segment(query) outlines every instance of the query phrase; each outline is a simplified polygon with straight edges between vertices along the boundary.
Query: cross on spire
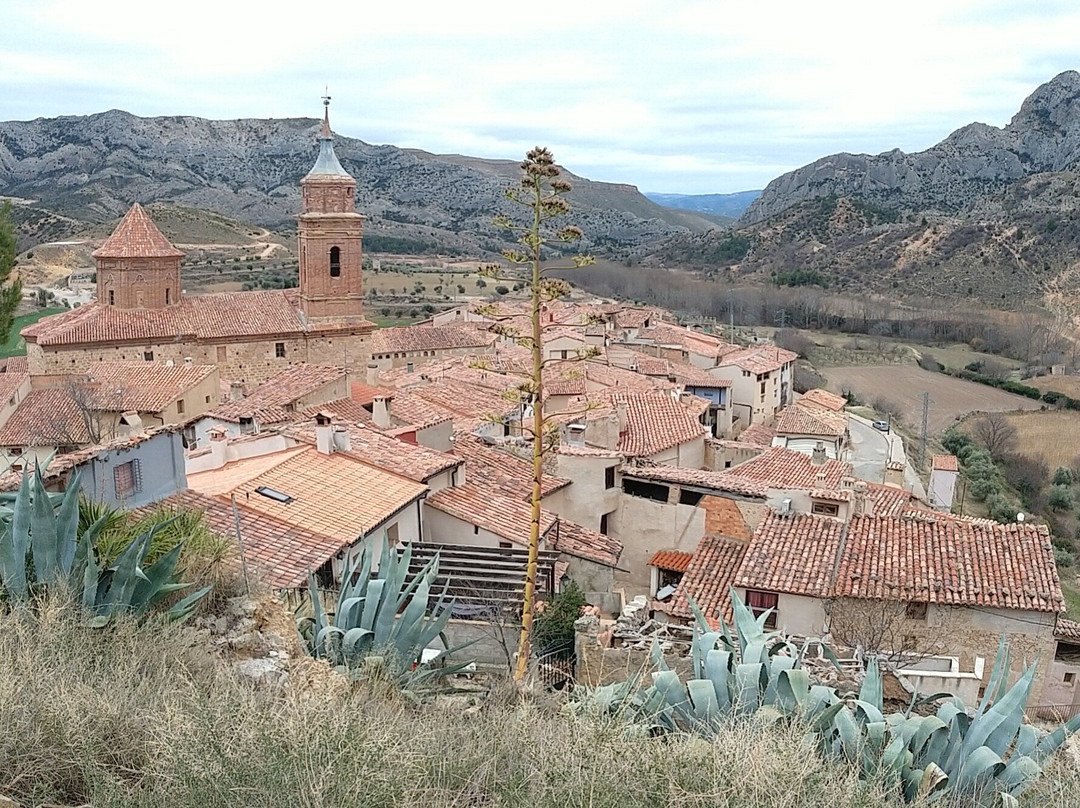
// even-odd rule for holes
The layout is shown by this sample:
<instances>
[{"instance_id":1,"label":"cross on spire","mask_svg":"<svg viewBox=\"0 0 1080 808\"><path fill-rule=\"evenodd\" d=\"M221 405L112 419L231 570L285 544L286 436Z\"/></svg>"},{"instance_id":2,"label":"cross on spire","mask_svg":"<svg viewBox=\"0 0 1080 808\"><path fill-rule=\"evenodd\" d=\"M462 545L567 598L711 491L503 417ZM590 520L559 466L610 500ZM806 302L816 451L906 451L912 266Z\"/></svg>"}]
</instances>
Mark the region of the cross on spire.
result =
<instances>
[{"instance_id":1,"label":"cross on spire","mask_svg":"<svg viewBox=\"0 0 1080 808\"><path fill-rule=\"evenodd\" d=\"M328 112L331 99L328 93L328 86L326 86L324 90L324 95L322 98L324 106L324 118L321 137L326 138L331 138L331 133Z\"/></svg>"}]
</instances>

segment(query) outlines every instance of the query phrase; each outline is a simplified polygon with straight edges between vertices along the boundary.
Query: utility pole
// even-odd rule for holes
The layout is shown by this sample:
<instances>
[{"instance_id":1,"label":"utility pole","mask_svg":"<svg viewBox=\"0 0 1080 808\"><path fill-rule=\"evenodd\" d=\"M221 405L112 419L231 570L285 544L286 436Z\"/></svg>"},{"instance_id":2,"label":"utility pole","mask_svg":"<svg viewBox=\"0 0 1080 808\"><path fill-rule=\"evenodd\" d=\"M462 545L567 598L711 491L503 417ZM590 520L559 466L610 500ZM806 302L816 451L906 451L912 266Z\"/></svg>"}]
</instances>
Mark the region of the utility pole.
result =
<instances>
[{"instance_id":1,"label":"utility pole","mask_svg":"<svg viewBox=\"0 0 1080 808\"><path fill-rule=\"evenodd\" d=\"M734 345L735 342L734 310L734 301L733 292L729 290L728 298L729 318L729 342Z\"/></svg>"},{"instance_id":2,"label":"utility pole","mask_svg":"<svg viewBox=\"0 0 1080 808\"><path fill-rule=\"evenodd\" d=\"M926 457L928 430L928 416L929 412L930 396L929 392L923 392L922 423L920 453L920 466L925 467L926 461Z\"/></svg>"}]
</instances>

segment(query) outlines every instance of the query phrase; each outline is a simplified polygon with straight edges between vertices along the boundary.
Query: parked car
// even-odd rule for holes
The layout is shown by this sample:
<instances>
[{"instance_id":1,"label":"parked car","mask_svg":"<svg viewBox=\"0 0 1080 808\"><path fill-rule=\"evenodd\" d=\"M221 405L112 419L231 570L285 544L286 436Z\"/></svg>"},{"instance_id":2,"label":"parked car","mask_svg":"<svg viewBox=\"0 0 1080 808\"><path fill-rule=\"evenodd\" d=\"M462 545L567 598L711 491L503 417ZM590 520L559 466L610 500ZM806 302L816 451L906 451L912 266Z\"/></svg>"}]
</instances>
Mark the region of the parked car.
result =
<instances>
[{"instance_id":1,"label":"parked car","mask_svg":"<svg viewBox=\"0 0 1080 808\"><path fill-rule=\"evenodd\" d=\"M873 428L886 433L890 432L890 422L882 420L877 420L872 423Z\"/></svg>"}]
</instances>

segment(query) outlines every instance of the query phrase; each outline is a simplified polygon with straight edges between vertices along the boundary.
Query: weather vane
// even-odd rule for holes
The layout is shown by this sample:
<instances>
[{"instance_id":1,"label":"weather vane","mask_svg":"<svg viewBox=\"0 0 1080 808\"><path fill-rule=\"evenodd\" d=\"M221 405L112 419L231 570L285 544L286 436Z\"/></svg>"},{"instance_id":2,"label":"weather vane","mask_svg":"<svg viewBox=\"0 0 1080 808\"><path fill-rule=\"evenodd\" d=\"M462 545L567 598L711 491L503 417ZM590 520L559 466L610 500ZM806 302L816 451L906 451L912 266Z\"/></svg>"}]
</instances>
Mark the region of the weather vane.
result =
<instances>
[{"instance_id":1,"label":"weather vane","mask_svg":"<svg viewBox=\"0 0 1080 808\"><path fill-rule=\"evenodd\" d=\"M328 85L326 85L324 91L324 95L322 98L325 107L328 107L331 100L331 98L328 93Z\"/></svg>"}]
</instances>

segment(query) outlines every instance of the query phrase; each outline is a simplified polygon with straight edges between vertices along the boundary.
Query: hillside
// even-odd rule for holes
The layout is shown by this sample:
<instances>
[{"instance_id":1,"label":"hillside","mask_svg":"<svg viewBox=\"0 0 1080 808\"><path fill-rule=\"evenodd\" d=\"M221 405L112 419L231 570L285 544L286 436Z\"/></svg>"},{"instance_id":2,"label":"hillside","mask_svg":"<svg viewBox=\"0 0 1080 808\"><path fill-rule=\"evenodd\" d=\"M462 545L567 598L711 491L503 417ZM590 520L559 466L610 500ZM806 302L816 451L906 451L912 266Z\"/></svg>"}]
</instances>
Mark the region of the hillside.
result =
<instances>
[{"instance_id":1,"label":"hillside","mask_svg":"<svg viewBox=\"0 0 1080 808\"><path fill-rule=\"evenodd\" d=\"M694 211L728 219L736 219L742 215L750 204L760 196L762 190L752 190L726 194L702 194L694 195L646 192L645 196L660 205L671 208Z\"/></svg>"},{"instance_id":2,"label":"hillside","mask_svg":"<svg viewBox=\"0 0 1080 808\"><path fill-rule=\"evenodd\" d=\"M100 114L0 123L0 194L20 198L18 217L22 246L71 237L91 225L114 220L133 202L162 202L209 211L272 229L291 228L300 206L299 181L313 164L318 121L308 118L216 121L184 116L145 118L114 110ZM491 226L493 214L508 207L502 191L516 176L516 162L430 154L338 136L335 148L345 168L358 179L357 207L368 216L368 234L403 239L408 249L466 253L496 250L501 233ZM571 197L575 220L587 234L590 249L633 247L680 232L706 229L714 224L695 213L669 210L651 202L631 186L593 182L567 174L579 186Z\"/></svg>"},{"instance_id":3,"label":"hillside","mask_svg":"<svg viewBox=\"0 0 1080 808\"><path fill-rule=\"evenodd\" d=\"M855 196L871 203L907 212L955 214L968 210L983 195L1003 192L1011 183L1043 173L1075 170L1080 159L1080 73L1067 70L1039 87L1027 98L1009 124L1002 129L978 122L962 127L928 150L909 155L898 149L875 156L843 153L828 156L773 180L743 214L740 224L751 224L767 219L802 201L831 196Z\"/></svg>"}]
</instances>

